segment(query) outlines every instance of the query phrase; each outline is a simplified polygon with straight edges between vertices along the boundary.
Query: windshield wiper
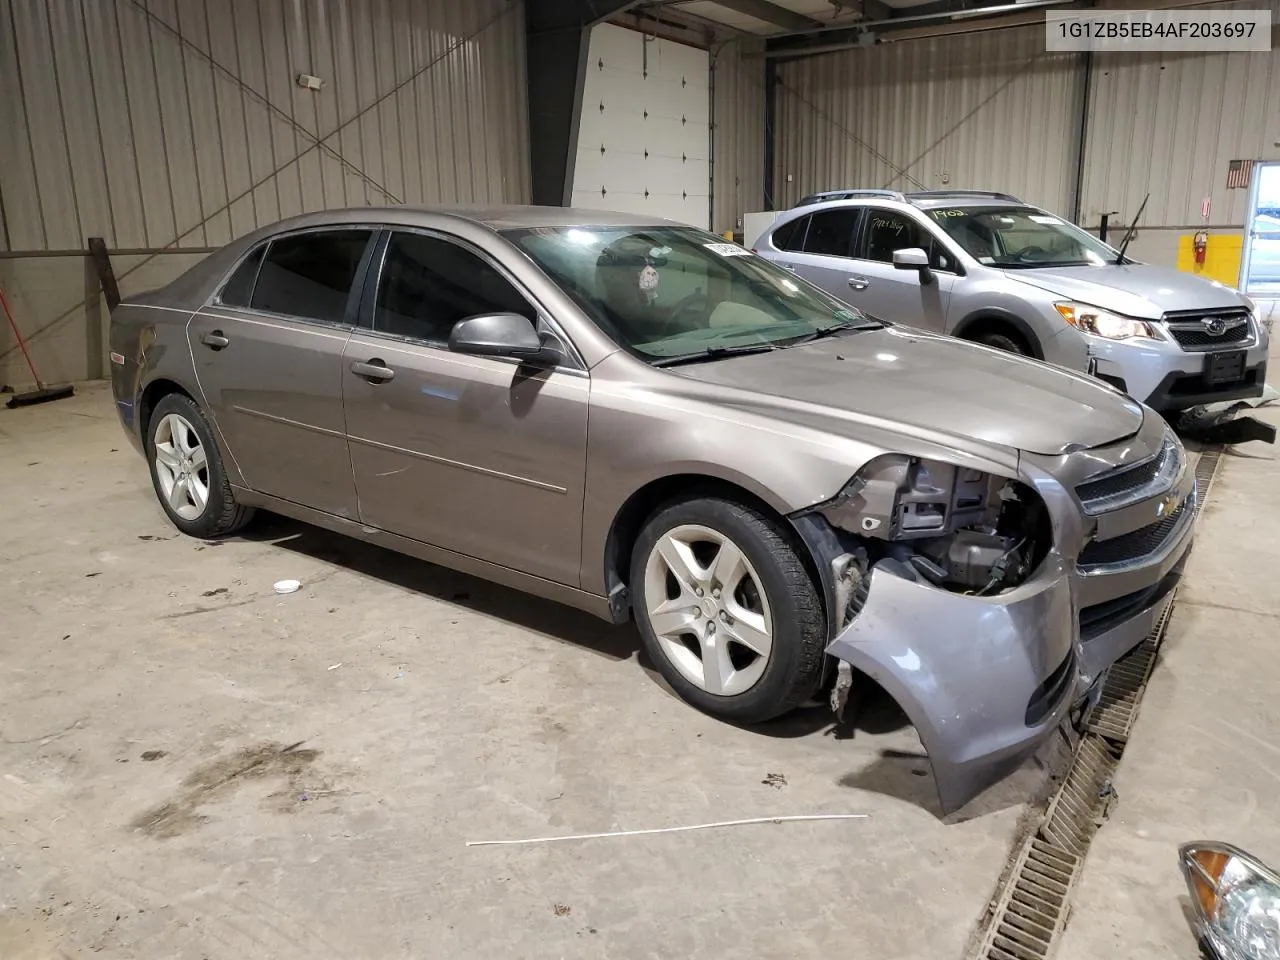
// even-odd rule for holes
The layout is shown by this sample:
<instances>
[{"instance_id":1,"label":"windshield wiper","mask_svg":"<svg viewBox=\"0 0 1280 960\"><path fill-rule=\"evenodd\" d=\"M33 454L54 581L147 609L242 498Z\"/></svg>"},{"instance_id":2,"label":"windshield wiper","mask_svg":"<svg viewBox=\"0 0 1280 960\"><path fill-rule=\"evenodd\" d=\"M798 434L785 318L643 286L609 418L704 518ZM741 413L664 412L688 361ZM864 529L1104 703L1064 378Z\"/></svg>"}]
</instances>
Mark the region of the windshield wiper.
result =
<instances>
[{"instance_id":1,"label":"windshield wiper","mask_svg":"<svg viewBox=\"0 0 1280 960\"><path fill-rule=\"evenodd\" d=\"M847 320L826 326L817 328L812 332L792 341L792 344L806 343L830 337L846 331L864 331L884 328L886 324L868 317L860 320Z\"/></svg>"},{"instance_id":2,"label":"windshield wiper","mask_svg":"<svg viewBox=\"0 0 1280 960\"><path fill-rule=\"evenodd\" d=\"M1133 236L1135 231L1136 225L1142 214L1149 200L1150 194L1148 193L1141 204L1137 213L1129 225L1118 249L1117 259L1113 262L1117 265L1121 265L1126 262L1125 255L1127 247Z\"/></svg>"},{"instance_id":3,"label":"windshield wiper","mask_svg":"<svg viewBox=\"0 0 1280 960\"><path fill-rule=\"evenodd\" d=\"M758 343L732 346L711 346L699 352L653 361L652 366L665 368L679 365L703 362L738 356L769 352L777 348L771 344Z\"/></svg>"}]
</instances>

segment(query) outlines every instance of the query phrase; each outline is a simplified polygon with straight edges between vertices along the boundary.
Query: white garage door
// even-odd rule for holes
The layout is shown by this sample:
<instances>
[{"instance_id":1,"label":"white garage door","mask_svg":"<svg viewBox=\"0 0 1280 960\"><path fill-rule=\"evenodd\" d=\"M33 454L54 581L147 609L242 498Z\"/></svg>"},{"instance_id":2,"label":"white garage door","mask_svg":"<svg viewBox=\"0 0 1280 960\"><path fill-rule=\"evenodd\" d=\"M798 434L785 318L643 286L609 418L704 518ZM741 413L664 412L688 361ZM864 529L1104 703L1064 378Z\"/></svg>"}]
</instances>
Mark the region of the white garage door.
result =
<instances>
[{"instance_id":1,"label":"white garage door","mask_svg":"<svg viewBox=\"0 0 1280 960\"><path fill-rule=\"evenodd\" d=\"M581 112L572 194L572 206L630 212L669 218L705 228L709 227L709 56L707 51L604 23L592 28Z\"/></svg>"}]
</instances>

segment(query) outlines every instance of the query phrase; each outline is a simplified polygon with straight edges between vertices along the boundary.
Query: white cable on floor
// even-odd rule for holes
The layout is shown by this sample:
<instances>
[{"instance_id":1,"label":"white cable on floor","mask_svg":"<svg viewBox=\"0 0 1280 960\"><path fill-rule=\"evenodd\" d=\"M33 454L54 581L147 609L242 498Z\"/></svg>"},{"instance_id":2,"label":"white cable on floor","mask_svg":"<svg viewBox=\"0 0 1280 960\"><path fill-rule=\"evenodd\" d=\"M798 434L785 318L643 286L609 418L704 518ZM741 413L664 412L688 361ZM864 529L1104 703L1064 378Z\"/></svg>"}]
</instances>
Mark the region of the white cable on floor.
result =
<instances>
[{"instance_id":1,"label":"white cable on floor","mask_svg":"<svg viewBox=\"0 0 1280 960\"><path fill-rule=\"evenodd\" d=\"M527 839L467 841L465 846L506 845L527 844L668 833L751 824L805 821L840 820L869 818L869 814L820 814L818 815L799 815L763 817L682 826L576 835L532 838Z\"/></svg>"}]
</instances>

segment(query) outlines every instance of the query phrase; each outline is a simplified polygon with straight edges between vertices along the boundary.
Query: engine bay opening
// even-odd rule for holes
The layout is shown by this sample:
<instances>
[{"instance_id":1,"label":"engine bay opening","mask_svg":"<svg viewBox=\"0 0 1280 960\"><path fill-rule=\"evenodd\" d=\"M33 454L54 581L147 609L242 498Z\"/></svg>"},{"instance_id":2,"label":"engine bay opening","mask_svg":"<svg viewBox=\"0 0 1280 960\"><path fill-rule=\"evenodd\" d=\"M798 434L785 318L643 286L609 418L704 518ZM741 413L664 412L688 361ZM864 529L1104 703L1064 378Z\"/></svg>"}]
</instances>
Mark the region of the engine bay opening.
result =
<instances>
[{"instance_id":1,"label":"engine bay opening","mask_svg":"<svg viewBox=\"0 0 1280 960\"><path fill-rule=\"evenodd\" d=\"M884 560L896 561L902 572L950 591L979 596L995 595L1025 582L1039 567L1052 547L1052 529L1048 511L1038 494L1029 486L1018 481L951 464L896 456L873 460L837 498L818 509L830 524L856 541L847 544L865 572Z\"/></svg>"}]
</instances>

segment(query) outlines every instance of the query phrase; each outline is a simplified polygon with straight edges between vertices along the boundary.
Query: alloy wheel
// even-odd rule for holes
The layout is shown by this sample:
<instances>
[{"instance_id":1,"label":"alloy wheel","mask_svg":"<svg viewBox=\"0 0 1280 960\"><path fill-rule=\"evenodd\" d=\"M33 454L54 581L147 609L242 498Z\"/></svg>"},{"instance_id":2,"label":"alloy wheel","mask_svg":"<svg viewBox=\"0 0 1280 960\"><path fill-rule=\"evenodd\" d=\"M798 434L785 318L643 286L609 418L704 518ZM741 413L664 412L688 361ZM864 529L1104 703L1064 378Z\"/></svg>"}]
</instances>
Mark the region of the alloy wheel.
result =
<instances>
[{"instance_id":1,"label":"alloy wheel","mask_svg":"<svg viewBox=\"0 0 1280 960\"><path fill-rule=\"evenodd\" d=\"M648 622L668 659L686 679L712 695L733 696L746 692L759 681L768 664L773 644L773 624L768 600L759 577L741 549L726 535L702 525L679 525L661 536L650 552L645 569L645 597Z\"/></svg>"},{"instance_id":2,"label":"alloy wheel","mask_svg":"<svg viewBox=\"0 0 1280 960\"><path fill-rule=\"evenodd\" d=\"M208 458L199 436L189 421L175 413L169 413L162 418L156 426L154 434L154 467L163 497L172 511L184 520L196 520L205 512L209 496Z\"/></svg>"}]
</instances>

